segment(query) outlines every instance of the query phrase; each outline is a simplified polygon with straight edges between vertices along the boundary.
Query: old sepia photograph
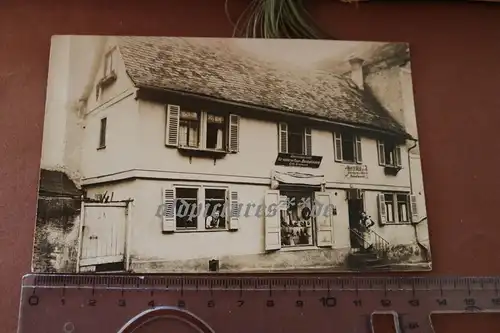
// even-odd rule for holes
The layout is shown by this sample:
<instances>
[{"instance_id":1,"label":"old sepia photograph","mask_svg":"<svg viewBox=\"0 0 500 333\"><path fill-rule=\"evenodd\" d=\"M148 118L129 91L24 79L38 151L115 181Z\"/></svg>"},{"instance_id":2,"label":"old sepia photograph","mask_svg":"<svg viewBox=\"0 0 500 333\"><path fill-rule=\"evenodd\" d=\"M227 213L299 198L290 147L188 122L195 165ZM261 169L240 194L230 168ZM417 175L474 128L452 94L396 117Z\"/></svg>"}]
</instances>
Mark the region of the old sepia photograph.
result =
<instances>
[{"instance_id":1,"label":"old sepia photograph","mask_svg":"<svg viewBox=\"0 0 500 333\"><path fill-rule=\"evenodd\" d=\"M194 273L430 271L431 254L414 96L409 45L403 42L377 42L277 39L152 37L130 36L83 36L61 35L52 37L48 74L40 177L32 268L35 273Z\"/></svg>"}]
</instances>

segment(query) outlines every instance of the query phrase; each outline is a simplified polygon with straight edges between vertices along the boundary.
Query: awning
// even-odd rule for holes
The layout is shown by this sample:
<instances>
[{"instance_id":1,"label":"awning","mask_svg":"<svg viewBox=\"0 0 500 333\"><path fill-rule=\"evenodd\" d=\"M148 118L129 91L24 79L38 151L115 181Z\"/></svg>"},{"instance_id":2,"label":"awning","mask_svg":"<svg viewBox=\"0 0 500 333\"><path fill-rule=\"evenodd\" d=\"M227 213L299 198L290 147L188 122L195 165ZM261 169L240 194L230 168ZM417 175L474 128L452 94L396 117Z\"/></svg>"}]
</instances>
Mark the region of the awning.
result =
<instances>
[{"instance_id":1,"label":"awning","mask_svg":"<svg viewBox=\"0 0 500 333\"><path fill-rule=\"evenodd\" d=\"M281 184L287 185L320 186L326 184L325 180L324 175L317 175L305 173L295 172L286 172L274 171L272 176L272 180L276 181Z\"/></svg>"}]
</instances>

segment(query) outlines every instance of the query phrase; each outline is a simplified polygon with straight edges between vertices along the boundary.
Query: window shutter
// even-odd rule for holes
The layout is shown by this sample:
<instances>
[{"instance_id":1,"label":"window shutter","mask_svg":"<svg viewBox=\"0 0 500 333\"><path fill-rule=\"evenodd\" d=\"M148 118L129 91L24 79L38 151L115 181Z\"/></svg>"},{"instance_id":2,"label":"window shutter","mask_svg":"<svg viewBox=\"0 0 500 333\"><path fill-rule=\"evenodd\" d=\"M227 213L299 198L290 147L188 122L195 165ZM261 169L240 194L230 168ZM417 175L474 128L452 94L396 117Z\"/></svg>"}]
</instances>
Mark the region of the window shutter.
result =
<instances>
[{"instance_id":1,"label":"window shutter","mask_svg":"<svg viewBox=\"0 0 500 333\"><path fill-rule=\"evenodd\" d=\"M379 222L382 224L386 224L387 222L387 212L385 202L385 198L384 194L378 194L379 215Z\"/></svg>"},{"instance_id":2,"label":"window shutter","mask_svg":"<svg viewBox=\"0 0 500 333\"><path fill-rule=\"evenodd\" d=\"M315 192L315 203L320 206L313 209L316 213L316 229L317 247L333 247L333 222L332 201L329 193L321 192Z\"/></svg>"},{"instance_id":3,"label":"window shutter","mask_svg":"<svg viewBox=\"0 0 500 333\"><path fill-rule=\"evenodd\" d=\"M288 128L286 123L279 123L279 139L278 137L279 145L279 152L282 153L287 153L288 151Z\"/></svg>"},{"instance_id":4,"label":"window shutter","mask_svg":"<svg viewBox=\"0 0 500 333\"><path fill-rule=\"evenodd\" d=\"M230 204L229 225L229 230L238 230L239 226L239 207L238 192L234 191L230 191Z\"/></svg>"},{"instance_id":5,"label":"window shutter","mask_svg":"<svg viewBox=\"0 0 500 333\"><path fill-rule=\"evenodd\" d=\"M395 165L399 167L403 166L402 165L401 151L401 147L399 145L395 147Z\"/></svg>"},{"instance_id":6,"label":"window shutter","mask_svg":"<svg viewBox=\"0 0 500 333\"><path fill-rule=\"evenodd\" d=\"M362 163L362 151L361 138L358 136L356 136L355 139L356 144L355 148L356 156L356 162L358 163Z\"/></svg>"},{"instance_id":7,"label":"window shutter","mask_svg":"<svg viewBox=\"0 0 500 333\"><path fill-rule=\"evenodd\" d=\"M179 128L180 110L180 106L176 105L170 105L170 103L167 107L166 127L166 131L165 144L168 146L178 146L179 140L179 134L178 136Z\"/></svg>"},{"instance_id":8,"label":"window shutter","mask_svg":"<svg viewBox=\"0 0 500 333\"><path fill-rule=\"evenodd\" d=\"M305 128L304 139L305 146L304 153L306 155L312 155L312 135L311 128Z\"/></svg>"},{"instance_id":9,"label":"window shutter","mask_svg":"<svg viewBox=\"0 0 500 333\"><path fill-rule=\"evenodd\" d=\"M341 161L343 160L342 145L342 138L341 133L335 132L334 135L334 149L335 161Z\"/></svg>"},{"instance_id":10,"label":"window shutter","mask_svg":"<svg viewBox=\"0 0 500 333\"><path fill-rule=\"evenodd\" d=\"M386 165L385 156L385 146L383 142L382 141L378 141L378 153L379 165L384 166Z\"/></svg>"},{"instance_id":11,"label":"window shutter","mask_svg":"<svg viewBox=\"0 0 500 333\"><path fill-rule=\"evenodd\" d=\"M418 212L417 197L414 195L410 195L409 198L410 196L411 218L412 222L418 222L419 216Z\"/></svg>"},{"instance_id":12,"label":"window shutter","mask_svg":"<svg viewBox=\"0 0 500 333\"><path fill-rule=\"evenodd\" d=\"M175 217L175 193L174 189L168 188L164 188L162 192L163 192L163 211L162 232L174 232L176 224Z\"/></svg>"},{"instance_id":13,"label":"window shutter","mask_svg":"<svg viewBox=\"0 0 500 333\"><path fill-rule=\"evenodd\" d=\"M278 190L268 190L265 195L265 204L266 210L264 215L265 217L265 251L279 250L281 247L281 226L280 219L282 203L280 201L280 194ZM268 213L268 208L266 207L271 207L271 205L276 207L276 214L273 215Z\"/></svg>"},{"instance_id":14,"label":"window shutter","mask_svg":"<svg viewBox=\"0 0 500 333\"><path fill-rule=\"evenodd\" d=\"M229 152L235 153L239 151L239 116L234 114L230 114L229 117L229 138L228 143L229 143L228 147Z\"/></svg>"}]
</instances>

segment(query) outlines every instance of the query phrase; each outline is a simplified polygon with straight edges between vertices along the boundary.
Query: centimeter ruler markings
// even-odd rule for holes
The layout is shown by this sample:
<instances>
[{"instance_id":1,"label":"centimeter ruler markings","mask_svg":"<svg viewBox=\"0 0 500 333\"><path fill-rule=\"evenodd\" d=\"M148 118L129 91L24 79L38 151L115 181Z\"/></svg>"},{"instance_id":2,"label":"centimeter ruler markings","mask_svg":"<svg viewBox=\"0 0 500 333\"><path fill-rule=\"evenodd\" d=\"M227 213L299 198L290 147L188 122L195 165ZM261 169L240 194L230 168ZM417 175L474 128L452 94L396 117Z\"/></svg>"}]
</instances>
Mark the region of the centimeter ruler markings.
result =
<instances>
[{"instance_id":1,"label":"centimeter ruler markings","mask_svg":"<svg viewBox=\"0 0 500 333\"><path fill-rule=\"evenodd\" d=\"M234 332L234 330L268 332L291 332L300 331L360 333L372 332L372 319L374 314L383 313L393 314L397 331L414 333L433 332L429 316L433 313L460 312L500 312L500 277L446 277L442 278L426 277L326 277L212 276L144 276L74 275L28 275L23 280L19 332L44 332L43 327L49 332L61 331L67 333L97 330L101 332L141 332L140 328L154 316L176 317L184 322L191 322L192 332Z\"/></svg>"}]
</instances>

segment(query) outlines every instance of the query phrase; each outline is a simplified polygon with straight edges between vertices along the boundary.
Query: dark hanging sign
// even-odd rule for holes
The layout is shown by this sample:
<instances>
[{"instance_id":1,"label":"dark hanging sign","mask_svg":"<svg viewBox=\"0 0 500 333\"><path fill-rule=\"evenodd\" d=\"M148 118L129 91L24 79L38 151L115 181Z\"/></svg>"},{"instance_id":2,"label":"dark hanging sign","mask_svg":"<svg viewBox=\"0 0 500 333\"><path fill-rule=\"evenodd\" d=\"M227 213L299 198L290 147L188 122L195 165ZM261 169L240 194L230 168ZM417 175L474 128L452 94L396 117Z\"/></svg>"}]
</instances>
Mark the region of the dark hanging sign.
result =
<instances>
[{"instance_id":1,"label":"dark hanging sign","mask_svg":"<svg viewBox=\"0 0 500 333\"><path fill-rule=\"evenodd\" d=\"M283 166L298 167L319 168L322 160L322 156L300 155L296 155L283 153L279 153L277 158L275 162L275 165Z\"/></svg>"}]
</instances>

